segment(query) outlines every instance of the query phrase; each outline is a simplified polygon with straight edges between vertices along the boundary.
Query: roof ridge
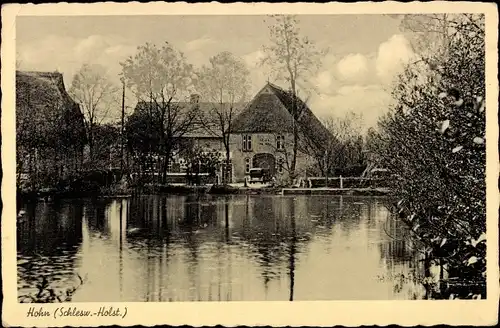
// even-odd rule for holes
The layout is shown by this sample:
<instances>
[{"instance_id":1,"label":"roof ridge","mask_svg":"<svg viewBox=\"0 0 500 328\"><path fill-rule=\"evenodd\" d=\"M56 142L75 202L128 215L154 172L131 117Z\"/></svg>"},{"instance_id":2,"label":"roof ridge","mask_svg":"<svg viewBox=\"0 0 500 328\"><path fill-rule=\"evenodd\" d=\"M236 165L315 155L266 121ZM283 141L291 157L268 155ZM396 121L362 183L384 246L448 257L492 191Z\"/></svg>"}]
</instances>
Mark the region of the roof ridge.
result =
<instances>
[{"instance_id":1,"label":"roof ridge","mask_svg":"<svg viewBox=\"0 0 500 328\"><path fill-rule=\"evenodd\" d=\"M282 94L282 96L288 97L292 96L287 91L280 87L270 82L267 83L275 90L273 90L275 93L278 92ZM289 108L289 104L286 104L280 96L280 95L275 94L277 97L279 101L291 116L293 121L299 122L294 116L291 112L291 109ZM296 98L300 99L297 95Z\"/></svg>"},{"instance_id":2,"label":"roof ridge","mask_svg":"<svg viewBox=\"0 0 500 328\"><path fill-rule=\"evenodd\" d=\"M287 93L286 92L286 90L275 84L270 82L267 83L273 88L279 91Z\"/></svg>"},{"instance_id":3,"label":"roof ridge","mask_svg":"<svg viewBox=\"0 0 500 328\"><path fill-rule=\"evenodd\" d=\"M63 73L56 71L52 72L46 71L30 71L16 70L16 75L17 73L26 74L33 74L51 76L62 76L63 74Z\"/></svg>"}]
</instances>

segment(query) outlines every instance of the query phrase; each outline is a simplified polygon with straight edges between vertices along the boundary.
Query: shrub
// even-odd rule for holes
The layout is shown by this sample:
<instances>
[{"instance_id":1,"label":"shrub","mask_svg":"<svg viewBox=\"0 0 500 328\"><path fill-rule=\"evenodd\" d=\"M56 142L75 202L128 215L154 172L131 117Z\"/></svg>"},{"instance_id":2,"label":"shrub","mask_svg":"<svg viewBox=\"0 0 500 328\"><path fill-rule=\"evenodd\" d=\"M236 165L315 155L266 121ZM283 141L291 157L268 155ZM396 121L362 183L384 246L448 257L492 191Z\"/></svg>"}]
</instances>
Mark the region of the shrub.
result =
<instances>
[{"instance_id":1,"label":"shrub","mask_svg":"<svg viewBox=\"0 0 500 328\"><path fill-rule=\"evenodd\" d=\"M484 16L475 18L463 15L451 23L447 56L425 56L420 63L408 66L392 93L397 102L391 112L380 121L380 136L383 146L379 152L383 167L387 167L395 176L391 186L394 197L398 199L397 208L399 215L408 225L415 239L419 241L425 254L439 263L447 270L451 281L456 280L470 288L449 289L447 293L459 297L470 298L485 294L486 251L485 240L486 225L485 150L485 71ZM443 291L441 297L447 297Z\"/></svg>"}]
</instances>

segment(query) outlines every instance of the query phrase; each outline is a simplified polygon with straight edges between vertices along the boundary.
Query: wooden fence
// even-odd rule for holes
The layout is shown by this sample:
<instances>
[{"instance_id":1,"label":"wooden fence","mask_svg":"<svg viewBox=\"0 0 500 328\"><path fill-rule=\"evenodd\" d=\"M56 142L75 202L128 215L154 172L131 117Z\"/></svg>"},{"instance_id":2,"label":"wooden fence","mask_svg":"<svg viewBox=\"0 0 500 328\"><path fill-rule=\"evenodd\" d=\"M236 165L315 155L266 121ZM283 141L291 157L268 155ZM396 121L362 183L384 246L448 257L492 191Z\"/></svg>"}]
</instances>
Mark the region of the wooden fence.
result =
<instances>
[{"instance_id":1,"label":"wooden fence","mask_svg":"<svg viewBox=\"0 0 500 328\"><path fill-rule=\"evenodd\" d=\"M327 179L324 177L311 177L307 179L307 187L312 188L322 188L326 187L333 188L345 189L352 188L388 188L388 183L387 179L383 178L373 178L351 177L339 177L331 177Z\"/></svg>"}]
</instances>

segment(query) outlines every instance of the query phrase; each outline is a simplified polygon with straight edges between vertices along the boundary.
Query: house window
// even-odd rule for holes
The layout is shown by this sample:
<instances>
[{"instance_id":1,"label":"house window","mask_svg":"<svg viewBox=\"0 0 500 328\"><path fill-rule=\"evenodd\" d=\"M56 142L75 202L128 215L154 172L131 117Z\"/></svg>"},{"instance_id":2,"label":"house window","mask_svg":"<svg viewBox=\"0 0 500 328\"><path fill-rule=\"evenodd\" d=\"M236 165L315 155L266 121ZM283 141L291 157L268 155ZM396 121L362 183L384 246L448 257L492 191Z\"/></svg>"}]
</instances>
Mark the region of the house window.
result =
<instances>
[{"instance_id":1,"label":"house window","mask_svg":"<svg viewBox=\"0 0 500 328\"><path fill-rule=\"evenodd\" d=\"M245 172L248 174L250 172L251 166L251 162L250 158L246 158L245 161Z\"/></svg>"},{"instance_id":2,"label":"house window","mask_svg":"<svg viewBox=\"0 0 500 328\"><path fill-rule=\"evenodd\" d=\"M252 149L252 136L250 135L243 135L242 147L243 151L251 151Z\"/></svg>"},{"instance_id":3,"label":"house window","mask_svg":"<svg viewBox=\"0 0 500 328\"><path fill-rule=\"evenodd\" d=\"M283 150L284 148L284 136L282 135L278 135L276 138L276 146L277 150Z\"/></svg>"},{"instance_id":4,"label":"house window","mask_svg":"<svg viewBox=\"0 0 500 328\"><path fill-rule=\"evenodd\" d=\"M279 173L283 173L284 160L283 158L279 158L278 161L277 166L277 170Z\"/></svg>"}]
</instances>

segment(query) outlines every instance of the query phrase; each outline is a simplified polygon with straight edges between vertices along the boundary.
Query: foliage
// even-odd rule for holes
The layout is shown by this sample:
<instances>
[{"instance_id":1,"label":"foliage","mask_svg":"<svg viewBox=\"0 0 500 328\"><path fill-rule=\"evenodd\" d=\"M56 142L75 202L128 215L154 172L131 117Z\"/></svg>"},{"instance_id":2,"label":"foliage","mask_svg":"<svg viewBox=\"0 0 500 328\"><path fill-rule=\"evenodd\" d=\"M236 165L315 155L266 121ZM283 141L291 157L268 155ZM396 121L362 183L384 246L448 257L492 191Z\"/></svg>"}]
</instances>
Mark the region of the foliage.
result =
<instances>
[{"instance_id":1,"label":"foliage","mask_svg":"<svg viewBox=\"0 0 500 328\"><path fill-rule=\"evenodd\" d=\"M203 66L198 73L196 81L196 87L202 98L207 99L211 101L211 107L202 119L205 127L215 135L222 137L222 139L226 154L226 162L229 162L230 156L230 140L231 126L237 111L236 105L247 100L247 93L250 88L249 77L250 74L243 61L229 52L222 52L210 58L210 66ZM223 174L223 183L226 183L226 174Z\"/></svg>"},{"instance_id":2,"label":"foliage","mask_svg":"<svg viewBox=\"0 0 500 328\"><path fill-rule=\"evenodd\" d=\"M447 56L422 53L419 61L408 66L392 93L398 103L388 115L381 119L377 142L371 142L377 150L377 160L397 176L392 185L393 196L399 199L397 207L401 217L409 226L415 238L421 243L423 252L429 257L437 260L448 272L450 278L465 281L471 286L484 286L486 267L485 258L486 254L485 237L486 228L485 147L485 69L484 16L464 15L449 22L445 37L448 41ZM467 293L458 297L472 297ZM484 288L478 293L485 294ZM376 134L373 130L371 138Z\"/></svg>"},{"instance_id":3,"label":"foliage","mask_svg":"<svg viewBox=\"0 0 500 328\"><path fill-rule=\"evenodd\" d=\"M195 86L202 99L206 99L212 102L219 103L225 103L234 104L240 102L246 101L248 96L248 91L250 87L249 82L249 72L244 62L233 54L229 52L225 51L214 56L209 59L210 65L202 67L197 73L197 77L195 81Z\"/></svg>"},{"instance_id":4,"label":"foliage","mask_svg":"<svg viewBox=\"0 0 500 328\"><path fill-rule=\"evenodd\" d=\"M136 54L128 58L121 63L123 71L122 73L124 81L140 102L134 114L130 117L127 123L127 133L130 138L128 144L136 154L141 154L155 152L160 161L159 175L165 182L168 165L177 144L184 134L193 129L198 118L198 112L196 106L182 105L177 101L185 96L193 82L193 71L192 66L188 64L183 54L175 49L167 41L161 48L149 43L138 47Z\"/></svg>"},{"instance_id":5,"label":"foliage","mask_svg":"<svg viewBox=\"0 0 500 328\"><path fill-rule=\"evenodd\" d=\"M317 49L313 41L306 37L300 35L299 21L295 16L289 15L271 15L275 23L269 26L270 39L271 45L264 48L265 57L262 60L261 64L269 66L273 71L277 79L282 79L289 83L291 88L295 87L297 82L305 81L310 75L314 73L314 69L318 67L319 63L318 58L325 52Z\"/></svg>"},{"instance_id":6,"label":"foliage","mask_svg":"<svg viewBox=\"0 0 500 328\"><path fill-rule=\"evenodd\" d=\"M166 41L161 48L153 44L147 43L138 47L135 55L128 57L125 61L121 63L122 69L122 74L125 80L127 87L130 88L136 97L141 100L151 100L157 102L166 102L169 98L182 97L192 82L192 66L188 64L183 53L178 51Z\"/></svg>"},{"instance_id":7,"label":"foliage","mask_svg":"<svg viewBox=\"0 0 500 328\"><path fill-rule=\"evenodd\" d=\"M298 98L298 84L305 80L318 68L319 62L319 57L322 53L308 37L301 37L297 19L293 16L287 15L276 15L272 16L275 20L274 24L269 26L270 38L271 45L263 48L265 55L261 64L270 66L279 79L284 79L290 86L291 97L292 101L293 129L293 148L290 166L290 176L292 180L295 178L295 170L299 145L299 128L297 123L305 108Z\"/></svg>"},{"instance_id":8,"label":"foliage","mask_svg":"<svg viewBox=\"0 0 500 328\"><path fill-rule=\"evenodd\" d=\"M96 132L97 126L101 124L108 118L110 110L117 105L117 95L118 89L114 84L110 82L106 76L104 67L100 65L94 65L84 64L74 76L69 92L70 95L79 103L85 119L85 126L89 150L89 161L93 162L96 157L102 156L102 154L94 154Z\"/></svg>"},{"instance_id":9,"label":"foliage","mask_svg":"<svg viewBox=\"0 0 500 328\"><path fill-rule=\"evenodd\" d=\"M117 157L117 150L120 145L119 143L120 137L120 132L119 128L111 124L103 124L94 126L93 131L93 137L94 141L93 148L94 155L93 156L94 160L91 166L103 169L104 168L108 168L112 163L113 159Z\"/></svg>"},{"instance_id":10,"label":"foliage","mask_svg":"<svg viewBox=\"0 0 500 328\"><path fill-rule=\"evenodd\" d=\"M154 117L155 113L149 113L142 111L136 111L131 115L129 116L125 124L125 131L128 149L133 154L139 156L144 156L149 153L156 153L160 150L158 148L159 142L159 137L154 128L154 123L158 118Z\"/></svg>"}]
</instances>

